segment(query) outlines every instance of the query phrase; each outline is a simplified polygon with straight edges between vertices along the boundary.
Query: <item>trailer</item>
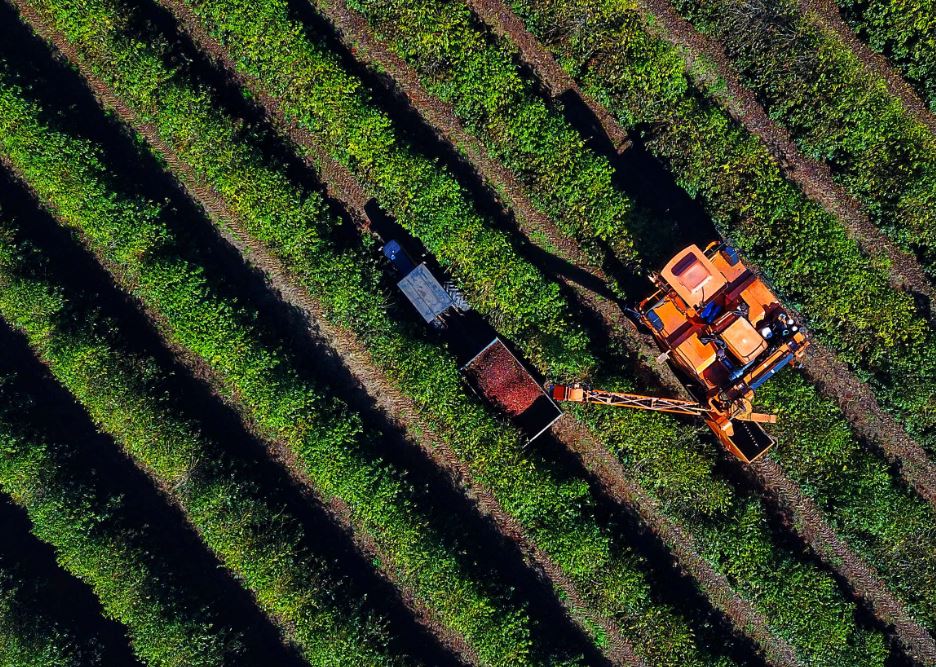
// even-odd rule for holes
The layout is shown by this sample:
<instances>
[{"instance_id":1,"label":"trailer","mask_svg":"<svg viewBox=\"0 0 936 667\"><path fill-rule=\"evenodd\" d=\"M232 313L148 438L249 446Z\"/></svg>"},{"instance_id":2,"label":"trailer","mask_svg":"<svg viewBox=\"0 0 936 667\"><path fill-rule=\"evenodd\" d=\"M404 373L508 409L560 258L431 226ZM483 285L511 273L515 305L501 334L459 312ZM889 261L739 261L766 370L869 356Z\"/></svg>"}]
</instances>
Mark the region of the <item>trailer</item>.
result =
<instances>
[{"instance_id":1,"label":"trailer","mask_svg":"<svg viewBox=\"0 0 936 667\"><path fill-rule=\"evenodd\" d=\"M561 417L562 412L558 405L543 389L500 338L495 337L462 367L463 374L475 391L511 419L527 436L530 442L544 433Z\"/></svg>"},{"instance_id":2,"label":"trailer","mask_svg":"<svg viewBox=\"0 0 936 667\"><path fill-rule=\"evenodd\" d=\"M468 360L460 369L469 386L478 395L508 417L531 441L545 433L562 414L561 409L499 337L495 336L478 349L476 341L473 337ZM457 329L466 323L465 315L470 309L460 292L453 285L440 282L425 263L416 264L398 241L390 240L383 246L383 253L401 277L396 285L425 322L436 329L455 335L451 328Z\"/></svg>"}]
</instances>

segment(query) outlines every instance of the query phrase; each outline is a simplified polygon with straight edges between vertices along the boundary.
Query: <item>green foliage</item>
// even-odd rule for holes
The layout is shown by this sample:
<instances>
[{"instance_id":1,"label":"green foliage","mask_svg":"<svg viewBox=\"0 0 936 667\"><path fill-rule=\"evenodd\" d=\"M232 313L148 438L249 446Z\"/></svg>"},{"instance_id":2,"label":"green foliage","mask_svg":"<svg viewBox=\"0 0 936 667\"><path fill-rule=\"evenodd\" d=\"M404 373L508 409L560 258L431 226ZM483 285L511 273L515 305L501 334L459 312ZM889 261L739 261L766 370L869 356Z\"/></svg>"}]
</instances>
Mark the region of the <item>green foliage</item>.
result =
<instances>
[{"instance_id":1,"label":"green foliage","mask_svg":"<svg viewBox=\"0 0 936 667\"><path fill-rule=\"evenodd\" d=\"M545 102L518 69L507 47L483 31L465 4L435 0L401 1L353 0L347 4L362 13L378 36L415 69L427 90L449 104L466 129L478 137L490 155L510 170L527 190L534 205L573 237L595 238L607 243L623 260L635 258L629 230L632 202L612 185L612 170L607 161L586 148L584 140L563 118L560 110Z\"/></svg>"},{"instance_id":2,"label":"green foliage","mask_svg":"<svg viewBox=\"0 0 936 667\"><path fill-rule=\"evenodd\" d=\"M708 2L678 0L677 7L697 28L721 42L745 85L753 90L772 118L788 129L804 154L829 164L837 181L866 206L875 224L912 252L918 253L930 274L936 278L936 139L928 128L914 119L899 100L889 94L885 82L870 75L854 54L832 33L826 32L801 14L796 2L759 0L743 5L727 0Z\"/></svg>"},{"instance_id":3,"label":"green foliage","mask_svg":"<svg viewBox=\"0 0 936 667\"><path fill-rule=\"evenodd\" d=\"M79 638L76 629L57 623L52 617L48 606L50 591L44 589L46 583L35 580L24 580L16 565L0 558L0 667L96 667L102 664L98 656L85 649L83 638Z\"/></svg>"},{"instance_id":4,"label":"green foliage","mask_svg":"<svg viewBox=\"0 0 936 667\"><path fill-rule=\"evenodd\" d=\"M854 605L844 601L835 579L775 540L769 512L757 498L733 487L710 470L717 462L712 443L698 437L699 431L680 426L658 415L600 408L576 409L577 416L603 437L606 445L628 466L639 471L642 484L663 501L665 509L695 537L704 557L720 572L726 575L732 586L762 614L773 631L791 643L802 661L809 665L882 664L886 653L884 637L855 626ZM810 622L804 622L804 609L823 609L824 614L810 616ZM611 389L632 389L600 378ZM667 461L662 467L654 460L657 455ZM696 467L709 466L706 475ZM664 436L667 426L672 437Z\"/></svg>"},{"instance_id":5,"label":"green foliage","mask_svg":"<svg viewBox=\"0 0 936 667\"><path fill-rule=\"evenodd\" d=\"M312 663L385 665L398 661L388 651L383 622L363 609L349 583L336 577L330 566L303 546L308 538L295 517L264 499L267 494L241 462L233 460L222 445L209 441L166 390L167 374L152 358L132 353L118 342L122 330L97 316L95 309L67 292L60 280L44 276L42 255L19 244L7 232L0 240L0 316L25 334L38 356L48 365L56 378L77 398L100 429L109 434L178 501L212 552L241 579L267 613L282 622L289 636ZM202 651L211 652L211 642L200 641L190 647L195 665ZM4 108L9 110L12 89L5 85L0 90ZM67 525L56 527L65 535L73 534ZM139 571L138 563L121 576Z\"/></svg>"},{"instance_id":6,"label":"green foliage","mask_svg":"<svg viewBox=\"0 0 936 667\"><path fill-rule=\"evenodd\" d=\"M233 53L241 71L262 82L266 91L277 98L286 116L317 136L327 152L356 175L379 204L411 233L418 237L463 286L472 290L472 305L498 325L500 332L515 340L524 340L530 357L564 373L579 373L586 362L586 338L580 326L571 319L557 285L547 280L531 264L522 261L507 235L492 228L471 203L465 190L444 166L428 158L400 138L389 117L374 104L361 81L342 68L336 55L326 50L323 42L305 38L303 27L290 18L285 3L275 0L248 5L230 0L191 2L191 8L205 23L210 33Z\"/></svg>"},{"instance_id":7,"label":"green foliage","mask_svg":"<svg viewBox=\"0 0 936 667\"><path fill-rule=\"evenodd\" d=\"M618 538L604 520L595 519L595 500L585 481L558 470L532 450L524 450L517 434L466 394L453 357L422 337L422 329L399 321L383 307L390 298L382 289L374 248L341 245L335 238L339 221L328 213L320 195L290 183L280 166L263 159L261 148L251 139L257 130L239 132L235 120L220 113L209 92L195 87L185 71L167 67L167 48L160 34L150 31L138 37L126 27L127 18L113 5L81 3L81 11L71 11L69 2L45 4L42 11L75 39L87 66L121 94L122 100L142 116L199 176L207 180L239 216L252 236L270 246L302 284L321 301L330 320L354 330L365 343L372 357L399 387L416 401L422 414L466 462L477 481L493 492L504 508L521 522L537 543L576 582L595 608L640 637L657 664L697 664L701 661L692 631L673 610L652 599L640 557ZM158 86L140 87L133 82L147 78L160 82Z\"/></svg>"},{"instance_id":8,"label":"green foliage","mask_svg":"<svg viewBox=\"0 0 936 667\"><path fill-rule=\"evenodd\" d=\"M515 436L463 395L453 361L386 314L376 268L364 249L346 249L329 240L336 222L324 213L317 195L291 187L257 158L230 127L230 121L214 113L206 93L181 94L178 73L157 69L158 58L141 58L153 72L151 78L129 66L129 54L147 52L142 43L122 44L117 38L124 26L106 11L68 10L63 2L59 20L87 40L88 61L178 152L234 206L254 237L272 246L306 287L324 302L329 316L359 333L376 361L418 402L427 417L450 441L478 479L493 490L503 505L523 523L542 547L570 573L605 614L624 616L623 625L639 635L656 663L686 664L698 661L690 631L677 620L663 620L633 556L592 520L592 501L583 480L565 478L531 452L521 452ZM817 664L873 664L882 660L882 637L855 627L852 604L845 602L833 579L773 540L761 502L741 495L712 471L713 453L688 430L658 416L591 411L583 415L628 466L638 472L642 483L661 500L669 515L706 538L706 556L772 619L774 627ZM339 70L336 60L307 41L280 4L271 3L256 14L225 22L215 36L230 45L236 60L263 81L284 82L290 72L318 72L318 77L296 76L288 98L296 117L334 142L333 155L341 158L351 143L354 156L367 156L371 146L358 146L362 126L350 122L359 116L384 119L370 130L385 141L357 172L371 187L390 178L380 151L405 155L387 120L372 108L344 104L349 89L360 105L370 105L358 81ZM598 363L582 352L580 337L573 336L567 348L560 338L544 358L540 340L517 339L549 374L576 375ZM556 310L540 311L518 291L508 302L482 298L488 313L514 331L531 322L543 330L557 330ZM444 226L434 229L409 227L452 266L477 249L447 242ZM415 200L424 201L419 181L410 189L382 190L382 204L399 216ZM204 16L233 15L236 11L220 2L216 8L194 8ZM658 88L676 96L685 93L685 81L663 81ZM804 623L803 608L823 608L817 623ZM632 389L616 368L607 381ZM681 76L682 62L675 55L666 65ZM503 267L526 266L515 255L504 260ZM506 161L530 158L519 153L497 155ZM498 126L493 116L475 129ZM503 62L482 53L480 63ZM412 169L401 156L393 167ZM115 26L113 33L100 37L103 26ZM245 46L244 35L263 35ZM135 86L136 79L157 82L149 86ZM648 82L658 72L640 73ZM471 292L484 287L468 281ZM94 19L78 21L83 12ZM536 180L524 180L534 190Z\"/></svg>"},{"instance_id":9,"label":"green foliage","mask_svg":"<svg viewBox=\"0 0 936 667\"><path fill-rule=\"evenodd\" d=\"M533 623L525 606L495 574L476 567L470 557L470 537L441 506L429 507L426 497L405 478L405 471L383 458L380 432L364 428L360 416L330 394L328 386L318 386L295 371L293 358L265 340L256 312L228 297L223 278L199 262L199 251L171 231L169 214L106 168L104 158L93 144L41 123L38 108L9 85L0 89L4 134L0 149L64 224L81 233L96 253L110 265L134 294L159 317L170 340L192 352L225 381L221 389L235 399L248 419L271 440L282 442L298 455L299 465L325 500L336 498L347 506L355 529L372 537L388 559L389 572L402 583L448 627L465 637L488 665L544 660L552 648L534 644L530 636Z\"/></svg>"},{"instance_id":10,"label":"green foliage","mask_svg":"<svg viewBox=\"0 0 936 667\"><path fill-rule=\"evenodd\" d=\"M936 627L936 614L931 592L936 589L936 535L931 528L935 517L927 504L906 489L882 459L862 446L848 427L839 410L828 400L821 399L815 388L805 383L799 374L785 373L767 386L764 396L768 406L781 414L781 423L774 429L784 444L773 455L808 494L815 498L844 538L879 571L890 586L908 605L920 622L929 627ZM626 71L687 82L675 56L663 43L649 39L641 30L638 16L632 14L625 23L621 14L616 12L614 28L628 31L628 37L620 39L635 49L629 55L638 60ZM577 54L579 49L593 57L598 50L593 42L602 38L595 27L586 37L571 33L572 42L556 44L566 52ZM691 92L688 85L673 86L668 94L674 106ZM699 496L688 484L678 502L690 506ZM545 27L561 20L544 10L539 16ZM615 48L606 64L624 67ZM650 102L636 99L631 103L636 110ZM613 30L592 15L587 16L608 31ZM621 89L606 85L605 90L623 94ZM664 86L643 84L651 90L663 90ZM560 5L547 5L552 12L560 12ZM586 45L573 40L577 37L589 40ZM539 26L534 17L527 17L532 25ZM654 428L647 422L643 434ZM782 387L782 400L774 398ZM635 87L632 91L640 95L642 89ZM819 266L822 256L817 256L815 266ZM591 62L602 64L602 59L596 58ZM772 608L771 616L780 613Z\"/></svg>"},{"instance_id":11,"label":"green foliage","mask_svg":"<svg viewBox=\"0 0 936 667\"><path fill-rule=\"evenodd\" d=\"M72 574L89 585L100 600L107 615L126 625L134 651L146 665L187 667L221 665L233 660L243 662L242 645L231 630L217 622L218 608L189 591L176 566L160 555L160 538L124 517L122 497L108 493L89 470L80 466L64 444L49 444L37 425L30 422L28 398L11 390L8 383L0 384L0 488L27 511L36 536L54 546L59 563Z\"/></svg>"},{"instance_id":12,"label":"green foliage","mask_svg":"<svg viewBox=\"0 0 936 667\"><path fill-rule=\"evenodd\" d=\"M811 645L799 647L807 665L869 664L884 665L888 659L889 651L882 637L870 632L854 632L850 627L853 621L840 606L827 603L839 595L838 586L831 577L816 578L810 576L778 556L777 551L765 547L756 537L762 528L765 517L748 508L736 513L730 531L721 531L716 535L700 530L699 542L705 546L705 557L723 563L729 580L744 589L748 579L764 581L768 589L759 591L762 612L768 615L771 622L793 636L811 637ZM729 549L745 551L744 569L739 569L737 559L734 563L726 562L723 553ZM833 646L845 656L844 660L827 654L825 648ZM787 594L798 600L796 605L785 604ZM829 635L823 637L815 634L816 627ZM775 581L783 581L783 587L775 585Z\"/></svg>"},{"instance_id":13,"label":"green foliage","mask_svg":"<svg viewBox=\"0 0 936 667\"><path fill-rule=\"evenodd\" d=\"M427 0L412 2L376 2L353 0L349 4L363 13L377 33L419 72L427 88L450 104L469 130L480 137L491 153L519 176L543 210L562 224L563 213L542 203L542 188L561 179L563 166L578 169L590 152L575 160L567 158L570 150L582 150L580 142L523 81L508 52L478 27L465 5ZM782 440L792 444L776 457L803 483L837 524L843 536L874 564L927 625L934 626L934 605L927 591L936 590L936 536L931 528L934 518L927 504L902 489L883 461L860 446L835 407L818 397L816 391L796 375L782 378L784 388L795 383L799 390L786 393L783 401L771 401L784 417L780 432ZM882 141L907 143L918 165L936 154L926 148L925 129L907 123L900 108L877 87L864 87L867 96L896 119L887 125L908 136L878 138ZM563 228L577 239L584 235L605 240L618 234L629 239L628 220L623 216L604 216L614 198L597 198L586 208L573 211L608 221L597 229L563 224ZM615 190L609 179L593 173L583 182L569 181L566 187L574 193L593 188L596 195ZM529 144L521 135L535 126L539 144ZM836 102L837 108L859 106L855 99ZM739 41L754 32L737 30L732 37ZM871 507L876 521L859 520ZM882 113L874 114L874 127L880 131ZM806 105L798 99L786 105L793 108ZM715 5L709 4L701 12L716 13ZM568 147L558 148L551 145L557 138ZM745 53L753 68L758 58ZM871 127L861 127L864 134L873 134ZM765 82L776 73L761 74ZM889 178L907 177L903 171ZM771 48L781 42L769 41Z\"/></svg>"},{"instance_id":14,"label":"green foliage","mask_svg":"<svg viewBox=\"0 0 936 667\"><path fill-rule=\"evenodd\" d=\"M936 449L936 398L931 390L936 371L936 336L909 294L891 288L886 264L866 258L841 225L787 181L762 144L729 118L728 113L693 89L679 50L647 32L634 3L617 0L591 0L573 5L563 0L515 0L511 3L533 32L547 43L558 59L593 97L602 102L624 125L642 133L648 148L672 170L679 185L700 199L722 234L743 250L745 256L765 272L784 297L804 314L811 330L869 382L879 399L931 450Z\"/></svg>"},{"instance_id":15,"label":"green foliage","mask_svg":"<svg viewBox=\"0 0 936 667\"><path fill-rule=\"evenodd\" d=\"M932 632L936 627L936 519L932 507L896 480L894 472L884 460L872 454L858 442L832 400L820 399L799 373L784 373L774 378L758 392L758 401L765 409L778 414L778 424L771 426L771 433L779 439L773 455L817 502L838 534L873 566L892 590L905 603L912 616Z\"/></svg>"},{"instance_id":16,"label":"green foliage","mask_svg":"<svg viewBox=\"0 0 936 667\"><path fill-rule=\"evenodd\" d=\"M932 110L936 112L936 14L936 6L929 0L838 0L842 13L858 34L874 50L890 59L908 81L914 85Z\"/></svg>"},{"instance_id":17,"label":"green foliage","mask_svg":"<svg viewBox=\"0 0 936 667\"><path fill-rule=\"evenodd\" d=\"M666 511L693 530L709 525L729 533L738 513L750 511L761 519L749 523L748 541L770 551L785 566L772 571L747 561L758 551L741 551L729 539L718 543L717 567L752 573L743 582L742 591L758 606L784 608L777 630L819 664L876 663L884 647L881 635L858 628L853 617L854 606L843 598L831 577L775 541L770 534L765 510L758 499L738 497L729 485L713 473L713 454L686 430L662 419L649 428L643 427L637 415L594 411L597 431L628 462L641 472L641 481L663 501ZM424 194L419 178L410 179L411 187L403 190L398 174L424 162L394 137L387 119L370 103L360 82L341 70L338 61L304 36L302 27L290 20L285 4L272 0L251 7L249 12L221 0L191 4L212 36L226 47L242 72L256 79L282 103L292 117L326 144L332 154L350 166L409 230L420 237L443 261L455 266L459 252L475 258L478 246L465 243L458 230L444 215L440 225L418 224L408 215ZM513 301L498 302L502 295L461 276L470 298L512 334L524 328L518 322L538 321L541 331L561 331L567 318L561 307L545 309L526 307L541 295L512 294ZM553 341L554 351L544 360L538 339L515 338L544 372L558 378L565 373L581 373L597 363L584 353L579 331ZM809 603L827 607L830 626L797 622L803 608L794 596L801 590L800 581L815 581ZM497 260L513 267L516 275L528 275L530 270L515 255ZM359 139L364 127L370 128L369 143ZM381 184L392 178L398 189L385 189ZM376 119L371 126L357 120L364 117ZM452 237L441 232L451 225ZM631 384L620 378L611 378L623 385ZM462 210L471 210L462 198ZM349 150L361 160L350 159Z\"/></svg>"}]
</instances>

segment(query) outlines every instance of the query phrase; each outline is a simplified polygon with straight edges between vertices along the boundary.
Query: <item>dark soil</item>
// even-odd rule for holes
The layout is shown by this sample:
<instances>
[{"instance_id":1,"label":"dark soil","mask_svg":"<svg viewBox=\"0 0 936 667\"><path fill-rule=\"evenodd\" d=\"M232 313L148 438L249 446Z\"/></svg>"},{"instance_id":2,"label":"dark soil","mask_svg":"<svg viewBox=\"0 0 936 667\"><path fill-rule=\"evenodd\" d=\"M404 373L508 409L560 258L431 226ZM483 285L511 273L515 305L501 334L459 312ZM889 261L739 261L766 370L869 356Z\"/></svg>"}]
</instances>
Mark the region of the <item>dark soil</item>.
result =
<instances>
[{"instance_id":1,"label":"dark soil","mask_svg":"<svg viewBox=\"0 0 936 667\"><path fill-rule=\"evenodd\" d=\"M231 74L234 78L251 88L255 93L259 91L257 97L270 114L272 122L300 145L315 151L316 145L313 137L304 132L293 127L283 128L282 118L277 119L279 113L276 101L265 96L257 82L247 81L241 77ZM186 12L184 8L173 0L164 0L164 3L180 14L182 22L196 37L202 47L227 68L231 72L235 71L233 65L219 45L201 31L196 22ZM707 616L712 612L707 607L699 618L699 622L704 624ZM425 141L432 133L423 132L421 144L425 146ZM331 177L328 173L323 172L324 180L329 181ZM555 567L547 567L549 572L557 574ZM354 201L346 201L352 208L356 206ZM671 581L680 581L679 577L672 577ZM753 651L748 650L746 655L753 656ZM737 642L732 641L732 645L739 646ZM542 565L544 561L542 559L538 561ZM335 197L342 198L340 193ZM691 589L691 584L685 584ZM724 642L723 637L718 640ZM756 658L749 658L756 662ZM614 502L620 502L616 498Z\"/></svg>"},{"instance_id":2,"label":"dark soil","mask_svg":"<svg viewBox=\"0 0 936 667\"><path fill-rule=\"evenodd\" d=\"M689 574L706 596L710 604L728 619L737 631L758 645L769 663L781 665L799 665L794 651L788 643L771 632L767 620L751 604L736 593L725 576L719 573L700 555L692 537L682 527L663 515L655 500L626 474L619 461L580 424L566 416L554 429L557 439L577 454L587 469L599 480L604 491L616 501L632 509L674 556L680 568Z\"/></svg>"},{"instance_id":3,"label":"dark soil","mask_svg":"<svg viewBox=\"0 0 936 667\"><path fill-rule=\"evenodd\" d=\"M770 493L798 519L794 524L796 532L827 562L833 564L834 569L854 592L870 606L875 616L885 625L892 626L899 641L904 644L909 655L924 664L936 664L936 642L921 625L912 619L903 606L890 592L875 570L861 559L834 531L825 520L816 504L802 492L796 484L788 478L780 466L768 457L749 466L750 473L759 480L764 489Z\"/></svg>"},{"instance_id":4,"label":"dark soil","mask_svg":"<svg viewBox=\"0 0 936 667\"><path fill-rule=\"evenodd\" d=\"M674 199L670 197L646 197L652 190L672 180L663 172L661 178L647 179L645 169L633 169L634 164L628 165L628 155L634 148L621 155L614 155L613 149L609 149L611 142L602 142L600 134L596 132L597 125L579 105L569 104L567 116L590 140L593 147L597 145L615 166L619 176L629 171L631 186L624 182L619 184L626 190L633 192L633 183L644 184L635 198L639 205L648 206L657 213L675 221L674 231L678 230L681 238L687 230L691 234L697 234L700 229L711 229L712 237L716 238L714 227L697 201L692 201L682 193ZM525 62L533 64L534 69L548 73L548 69L535 65L551 57L546 50L527 33L522 23L498 0L471 0L471 4L496 32L506 35L520 48ZM909 639L925 653L929 648L917 629L906 623L905 613L901 616L899 606L897 610L881 601L881 596L890 597L879 580L863 576L868 573L851 569L845 575L860 576L864 583L873 582L870 589L858 586L870 595L869 603L875 606L875 598L879 601L885 619L893 619L892 614L896 613L900 618L901 635ZM919 457L914 455L911 459L911 481L916 481L922 494L927 497L929 486L920 470ZM895 453L894 444L895 437L903 446L902 430L891 418L891 436L884 442L892 457ZM817 539L815 533L801 535L811 545L827 557L827 551L822 548L822 541ZM822 519L817 513L805 518L800 511L801 506L789 507L795 515L807 521ZM860 425L862 421L850 406L843 406L851 421ZM846 392L841 391L841 387L836 387L829 393L842 398ZM873 401L868 388L862 384L861 395ZM674 201L680 205L675 211L671 210L670 205ZM650 167L656 166L653 160L643 160ZM839 542L836 546L840 549L846 548ZM651 2L655 7L661 4L661 2ZM760 479L759 484L766 484L766 480ZM881 434L879 430L876 434L880 440ZM660 210L659 206L665 206L666 210ZM741 480L742 488L747 485ZM785 484L790 481L784 477ZM857 560L852 553L853 562ZM849 392L850 398L855 395Z\"/></svg>"},{"instance_id":5,"label":"dark soil","mask_svg":"<svg viewBox=\"0 0 936 667\"><path fill-rule=\"evenodd\" d=\"M581 610L588 604L578 598L573 586L559 569L526 538L521 529L512 518L506 515L482 493L477 500L489 516L493 516L500 530L522 547L526 558L532 558L534 570L543 573L567 595L573 607ZM691 583L684 582L679 592L673 595L674 602L684 606L688 599L694 599L693 587ZM706 620L711 612L704 601L700 601L701 608L699 616L699 624L710 629L718 626L718 621ZM546 598L534 598L535 606L542 612L555 607L555 600L550 593ZM669 582L679 582L683 580L673 571L668 569L664 572L658 572L655 566L653 576L662 578ZM548 464L563 470L573 470L577 467L574 461ZM449 456L447 464L461 471L464 466L454 457ZM497 558L501 563L506 562L501 551L489 550L492 558ZM521 582L530 573L526 570L526 575L515 577L520 589L526 589ZM717 638L712 641L720 644L724 641L724 636L716 632ZM600 662L599 658L592 656L589 662ZM745 650L746 655L752 655L753 651ZM442 456L447 457L443 450Z\"/></svg>"},{"instance_id":6,"label":"dark soil","mask_svg":"<svg viewBox=\"0 0 936 667\"><path fill-rule=\"evenodd\" d=\"M538 387L537 386L537 388L538 388Z\"/></svg>"}]
</instances>

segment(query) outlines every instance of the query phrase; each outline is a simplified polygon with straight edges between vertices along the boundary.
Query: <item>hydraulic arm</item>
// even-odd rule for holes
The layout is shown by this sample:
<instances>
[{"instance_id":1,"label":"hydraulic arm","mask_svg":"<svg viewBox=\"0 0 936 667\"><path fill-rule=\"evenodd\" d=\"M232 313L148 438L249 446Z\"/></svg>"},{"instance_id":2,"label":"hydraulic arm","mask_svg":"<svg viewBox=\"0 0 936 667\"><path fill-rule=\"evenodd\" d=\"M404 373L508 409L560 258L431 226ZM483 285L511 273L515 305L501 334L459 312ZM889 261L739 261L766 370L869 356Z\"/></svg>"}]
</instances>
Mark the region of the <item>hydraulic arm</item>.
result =
<instances>
[{"instance_id":1,"label":"hydraulic arm","mask_svg":"<svg viewBox=\"0 0 936 667\"><path fill-rule=\"evenodd\" d=\"M556 401L580 402L644 410L663 412L708 418L714 418L721 413L696 402L672 398L666 398L593 389L580 384L573 385L547 385L547 390ZM732 415L733 419L762 423L776 423L776 415L751 412L749 406L741 405L737 413Z\"/></svg>"},{"instance_id":2,"label":"hydraulic arm","mask_svg":"<svg viewBox=\"0 0 936 667\"><path fill-rule=\"evenodd\" d=\"M580 384L547 386L554 400L588 403L702 417L725 448L744 462L752 462L766 453L775 442L758 424L776 422L776 416L753 412L754 392L782 368L797 365L809 344L806 334L762 278L743 263L735 250L724 244L712 243L704 251L693 245L677 253L653 279L658 290L639 304L636 313L663 353L658 359L668 361L677 375L687 381L694 401L597 390Z\"/></svg>"}]
</instances>

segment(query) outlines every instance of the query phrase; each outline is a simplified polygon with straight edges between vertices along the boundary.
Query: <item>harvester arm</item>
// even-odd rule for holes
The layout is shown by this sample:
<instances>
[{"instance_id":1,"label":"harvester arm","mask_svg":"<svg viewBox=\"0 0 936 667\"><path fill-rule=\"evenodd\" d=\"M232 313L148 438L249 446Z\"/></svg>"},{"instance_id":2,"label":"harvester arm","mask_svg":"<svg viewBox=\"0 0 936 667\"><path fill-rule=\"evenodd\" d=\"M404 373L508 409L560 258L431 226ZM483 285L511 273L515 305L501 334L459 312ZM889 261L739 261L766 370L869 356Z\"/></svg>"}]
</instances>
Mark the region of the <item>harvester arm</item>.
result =
<instances>
[{"instance_id":1,"label":"harvester arm","mask_svg":"<svg viewBox=\"0 0 936 667\"><path fill-rule=\"evenodd\" d=\"M710 418L718 413L696 402L672 398L665 398L626 393L597 390L577 384L575 385L557 385L547 386L547 390L554 400L599 404L611 406L671 413ZM748 410L742 410L733 416L734 419L763 423L776 423L776 416L752 412Z\"/></svg>"}]
</instances>

